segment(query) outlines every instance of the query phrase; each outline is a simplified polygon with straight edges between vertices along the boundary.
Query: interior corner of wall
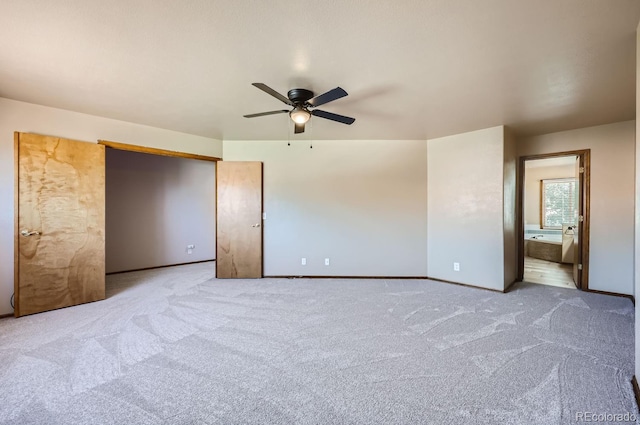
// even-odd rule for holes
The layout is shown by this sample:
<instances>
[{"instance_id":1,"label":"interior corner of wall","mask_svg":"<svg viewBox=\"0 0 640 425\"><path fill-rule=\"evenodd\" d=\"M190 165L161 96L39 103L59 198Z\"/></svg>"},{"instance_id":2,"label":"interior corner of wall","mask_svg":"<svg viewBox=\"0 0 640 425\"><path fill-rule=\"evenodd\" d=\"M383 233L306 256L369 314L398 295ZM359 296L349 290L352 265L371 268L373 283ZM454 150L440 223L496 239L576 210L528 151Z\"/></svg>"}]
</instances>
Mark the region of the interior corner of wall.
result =
<instances>
[{"instance_id":1,"label":"interior corner of wall","mask_svg":"<svg viewBox=\"0 0 640 425\"><path fill-rule=\"evenodd\" d=\"M220 140L220 150L221 154L220 156L222 160L224 160L226 155L227 157L229 154L230 146L228 145L232 142L231 141L222 139L224 140Z\"/></svg>"}]
</instances>

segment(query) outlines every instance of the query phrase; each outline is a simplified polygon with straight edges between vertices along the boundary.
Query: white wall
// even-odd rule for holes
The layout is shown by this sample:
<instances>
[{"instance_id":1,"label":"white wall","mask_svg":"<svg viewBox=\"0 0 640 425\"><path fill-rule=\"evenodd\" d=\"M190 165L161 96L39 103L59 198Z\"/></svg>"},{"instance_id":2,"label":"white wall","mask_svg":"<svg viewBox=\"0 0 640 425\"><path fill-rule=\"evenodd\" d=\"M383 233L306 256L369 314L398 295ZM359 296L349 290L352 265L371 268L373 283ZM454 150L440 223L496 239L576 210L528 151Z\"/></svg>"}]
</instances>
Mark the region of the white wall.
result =
<instances>
[{"instance_id":1,"label":"white wall","mask_svg":"<svg viewBox=\"0 0 640 425\"><path fill-rule=\"evenodd\" d=\"M313 149L309 148L309 141L292 141L289 147L286 141L224 141L224 160L264 161L264 209L268 216L264 224L264 274L268 276L288 275L329 276L427 276L427 150L425 141L387 140L313 141ZM307 266L301 266L301 257L307 258ZM325 266L323 260L330 257L330 266Z\"/></svg>"},{"instance_id":2,"label":"white wall","mask_svg":"<svg viewBox=\"0 0 640 425\"><path fill-rule=\"evenodd\" d=\"M11 314L10 299L13 289L13 279L14 191L13 131L38 133L91 142L103 139L158 148L220 157L222 152L222 143L218 140L176 132L68 111L0 98L0 314Z\"/></svg>"},{"instance_id":3,"label":"white wall","mask_svg":"<svg viewBox=\"0 0 640 425\"><path fill-rule=\"evenodd\" d=\"M511 155L508 134L502 126L489 129L426 141L377 140L361 141L315 141L312 150L305 141L296 141L289 147L285 141L224 141L224 160L256 160L264 162L265 210L267 214L264 231L265 275L399 276L427 276L500 290L510 283L511 207ZM630 121L524 139L517 142L518 156L590 148L592 153L590 289L633 294L635 123ZM0 314L10 313L9 299L13 290L13 131L34 132L93 142L101 139L222 157L222 143L216 140L4 99L0 99ZM461 272L452 272L453 261L461 262ZM331 266L324 266L324 257L331 257ZM307 257L307 267L300 264L300 257Z\"/></svg>"},{"instance_id":4,"label":"white wall","mask_svg":"<svg viewBox=\"0 0 640 425\"><path fill-rule=\"evenodd\" d=\"M428 140L428 203L429 207L428 222L428 276L435 278L499 290L503 290L505 282L504 253L505 244L504 229L504 175L505 159L504 126L491 128L442 138ZM453 271L453 262L460 262L460 271Z\"/></svg>"},{"instance_id":5,"label":"white wall","mask_svg":"<svg viewBox=\"0 0 640 425\"><path fill-rule=\"evenodd\" d=\"M584 149L591 148L590 253L589 288L623 294L633 294L634 252L634 193L635 121L623 122L550 134L518 140L518 152L520 156Z\"/></svg>"},{"instance_id":6,"label":"white wall","mask_svg":"<svg viewBox=\"0 0 640 425\"><path fill-rule=\"evenodd\" d=\"M107 149L106 154L106 273L215 259L215 162L161 156ZM187 245L196 245L191 254L187 253Z\"/></svg>"},{"instance_id":7,"label":"white wall","mask_svg":"<svg viewBox=\"0 0 640 425\"><path fill-rule=\"evenodd\" d=\"M524 206L524 223L527 225L540 225L540 181L545 179L568 178L573 178L575 175L575 165L555 165L551 166L544 166L528 168L525 169Z\"/></svg>"}]
</instances>

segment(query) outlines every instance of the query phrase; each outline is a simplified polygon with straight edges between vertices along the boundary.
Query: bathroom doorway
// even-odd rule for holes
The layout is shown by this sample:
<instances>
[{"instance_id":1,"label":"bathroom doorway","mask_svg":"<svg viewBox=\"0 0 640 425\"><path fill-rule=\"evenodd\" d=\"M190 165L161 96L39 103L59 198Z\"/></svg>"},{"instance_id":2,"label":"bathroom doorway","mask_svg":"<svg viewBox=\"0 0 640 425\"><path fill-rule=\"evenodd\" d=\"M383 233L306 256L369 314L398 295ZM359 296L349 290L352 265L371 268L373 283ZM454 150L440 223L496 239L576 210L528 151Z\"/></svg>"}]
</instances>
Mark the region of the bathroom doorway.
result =
<instances>
[{"instance_id":1,"label":"bathroom doorway","mask_svg":"<svg viewBox=\"0 0 640 425\"><path fill-rule=\"evenodd\" d=\"M576 289L588 289L588 250L589 150L522 157L519 164L519 258L518 279L527 282Z\"/></svg>"}]
</instances>

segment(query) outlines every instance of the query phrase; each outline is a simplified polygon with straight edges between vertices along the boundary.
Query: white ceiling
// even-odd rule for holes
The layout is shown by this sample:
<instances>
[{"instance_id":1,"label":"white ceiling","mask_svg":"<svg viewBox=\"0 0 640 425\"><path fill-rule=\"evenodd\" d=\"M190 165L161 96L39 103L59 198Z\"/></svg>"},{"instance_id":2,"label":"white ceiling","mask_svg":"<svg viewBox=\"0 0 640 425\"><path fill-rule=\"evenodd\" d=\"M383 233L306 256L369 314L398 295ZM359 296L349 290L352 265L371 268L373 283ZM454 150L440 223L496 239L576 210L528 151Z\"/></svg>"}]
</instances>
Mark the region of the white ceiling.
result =
<instances>
[{"instance_id":1,"label":"white ceiling","mask_svg":"<svg viewBox=\"0 0 640 425\"><path fill-rule=\"evenodd\" d=\"M521 135L541 134L635 118L635 32L640 16L640 0L405 0L397 1L345 0L280 0L258 1L226 0L1 0L0 5L0 96L220 139L287 139L293 127L285 114L248 119L241 115L284 108L282 103L250 85L261 81L284 94L292 87L310 88L318 94L340 85L351 95L319 108L357 118L352 127L314 117L304 137L318 139L426 139L505 124Z\"/></svg>"}]
</instances>

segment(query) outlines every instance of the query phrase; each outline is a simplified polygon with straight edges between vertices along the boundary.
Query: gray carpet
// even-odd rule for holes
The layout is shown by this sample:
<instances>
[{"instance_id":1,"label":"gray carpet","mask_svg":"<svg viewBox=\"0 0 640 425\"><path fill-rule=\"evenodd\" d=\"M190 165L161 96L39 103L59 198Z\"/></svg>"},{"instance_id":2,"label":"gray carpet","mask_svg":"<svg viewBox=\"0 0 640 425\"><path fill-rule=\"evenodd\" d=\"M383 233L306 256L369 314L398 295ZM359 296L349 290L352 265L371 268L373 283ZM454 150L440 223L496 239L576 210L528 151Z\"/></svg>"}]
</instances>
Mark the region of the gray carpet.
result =
<instances>
[{"instance_id":1,"label":"gray carpet","mask_svg":"<svg viewBox=\"0 0 640 425\"><path fill-rule=\"evenodd\" d=\"M630 383L633 373L633 305L628 299L523 283L506 295L433 281L415 280L268 279L258 280L213 280L212 263L194 265L108 276L108 300L17 319L0 319L0 423L5 424L553 424L577 423L578 412L605 414L638 413Z\"/></svg>"}]
</instances>

